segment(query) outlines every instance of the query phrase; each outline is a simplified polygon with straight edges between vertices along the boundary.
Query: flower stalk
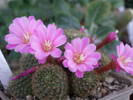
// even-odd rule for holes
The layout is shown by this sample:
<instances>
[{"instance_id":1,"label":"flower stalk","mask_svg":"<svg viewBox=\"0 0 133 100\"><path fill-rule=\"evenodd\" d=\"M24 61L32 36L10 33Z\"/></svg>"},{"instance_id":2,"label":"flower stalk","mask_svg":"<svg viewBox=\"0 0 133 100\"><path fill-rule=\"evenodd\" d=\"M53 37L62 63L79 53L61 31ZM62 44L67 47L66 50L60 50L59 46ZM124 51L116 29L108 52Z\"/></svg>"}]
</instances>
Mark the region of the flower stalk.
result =
<instances>
[{"instance_id":1,"label":"flower stalk","mask_svg":"<svg viewBox=\"0 0 133 100\"><path fill-rule=\"evenodd\" d=\"M38 68L38 66L34 67L33 67L23 72L16 76L11 79L12 80L16 80L21 78L22 77L26 76L35 72Z\"/></svg>"},{"instance_id":2,"label":"flower stalk","mask_svg":"<svg viewBox=\"0 0 133 100\"><path fill-rule=\"evenodd\" d=\"M98 74L109 71L110 70L112 70L116 68L115 65L116 67L116 63L112 60L111 62L103 67L97 69L94 71Z\"/></svg>"},{"instance_id":3,"label":"flower stalk","mask_svg":"<svg viewBox=\"0 0 133 100\"><path fill-rule=\"evenodd\" d=\"M102 42L97 45L97 50L103 47L109 43L110 43L115 40L116 40L117 36L116 32L110 32L103 40Z\"/></svg>"}]
</instances>

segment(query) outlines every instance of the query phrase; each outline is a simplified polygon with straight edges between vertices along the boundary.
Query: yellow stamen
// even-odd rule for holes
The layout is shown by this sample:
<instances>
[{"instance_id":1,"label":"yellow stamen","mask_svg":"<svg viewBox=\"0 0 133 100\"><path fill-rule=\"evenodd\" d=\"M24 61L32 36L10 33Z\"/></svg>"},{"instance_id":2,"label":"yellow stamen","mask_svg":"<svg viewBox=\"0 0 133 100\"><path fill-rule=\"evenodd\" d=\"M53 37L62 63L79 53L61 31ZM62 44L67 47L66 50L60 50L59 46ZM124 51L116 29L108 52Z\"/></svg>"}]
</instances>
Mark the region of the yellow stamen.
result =
<instances>
[{"instance_id":1,"label":"yellow stamen","mask_svg":"<svg viewBox=\"0 0 133 100\"><path fill-rule=\"evenodd\" d=\"M80 64L84 62L85 58L83 54L77 53L75 54L74 55L73 60L78 64Z\"/></svg>"},{"instance_id":2,"label":"yellow stamen","mask_svg":"<svg viewBox=\"0 0 133 100\"><path fill-rule=\"evenodd\" d=\"M132 62L132 59L128 57L127 59L125 56L122 56L118 58L119 60L120 61L124 64L126 65L131 62Z\"/></svg>"},{"instance_id":3,"label":"yellow stamen","mask_svg":"<svg viewBox=\"0 0 133 100\"><path fill-rule=\"evenodd\" d=\"M43 47L44 51L47 52L52 50L52 42L48 40L44 42Z\"/></svg>"},{"instance_id":4,"label":"yellow stamen","mask_svg":"<svg viewBox=\"0 0 133 100\"><path fill-rule=\"evenodd\" d=\"M30 37L31 37L29 33L25 33L23 36L24 40L23 38L23 42L26 44L29 43L30 39Z\"/></svg>"}]
</instances>

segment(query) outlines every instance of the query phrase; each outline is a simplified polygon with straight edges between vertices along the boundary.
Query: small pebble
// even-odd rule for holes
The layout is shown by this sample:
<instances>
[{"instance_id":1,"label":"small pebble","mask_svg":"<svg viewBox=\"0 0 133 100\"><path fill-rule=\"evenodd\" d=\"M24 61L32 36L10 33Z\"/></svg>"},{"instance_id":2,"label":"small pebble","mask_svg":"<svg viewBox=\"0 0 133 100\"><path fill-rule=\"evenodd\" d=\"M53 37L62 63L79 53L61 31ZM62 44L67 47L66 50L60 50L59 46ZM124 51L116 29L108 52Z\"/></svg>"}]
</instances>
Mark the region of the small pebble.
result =
<instances>
[{"instance_id":1,"label":"small pebble","mask_svg":"<svg viewBox=\"0 0 133 100\"><path fill-rule=\"evenodd\" d=\"M110 76L111 77L106 77L105 80L107 83L112 83L114 80L114 78Z\"/></svg>"}]
</instances>

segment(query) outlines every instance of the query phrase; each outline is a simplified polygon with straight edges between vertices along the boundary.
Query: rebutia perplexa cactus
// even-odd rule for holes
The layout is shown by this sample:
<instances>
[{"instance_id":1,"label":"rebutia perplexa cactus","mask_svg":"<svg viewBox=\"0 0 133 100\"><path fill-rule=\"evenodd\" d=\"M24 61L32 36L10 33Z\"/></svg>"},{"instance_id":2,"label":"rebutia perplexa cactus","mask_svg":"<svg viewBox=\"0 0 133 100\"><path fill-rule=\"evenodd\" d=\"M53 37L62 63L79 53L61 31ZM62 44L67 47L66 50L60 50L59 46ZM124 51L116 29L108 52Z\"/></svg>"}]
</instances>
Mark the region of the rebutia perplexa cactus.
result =
<instances>
[{"instance_id":1,"label":"rebutia perplexa cactus","mask_svg":"<svg viewBox=\"0 0 133 100\"><path fill-rule=\"evenodd\" d=\"M41 100L65 100L68 92L68 80L66 72L65 72L61 66L50 64L44 64L46 65L42 65L41 64L40 69L36 70L38 71L34 73L32 80L32 84L34 95L38 97Z\"/></svg>"},{"instance_id":2,"label":"rebutia perplexa cactus","mask_svg":"<svg viewBox=\"0 0 133 100\"><path fill-rule=\"evenodd\" d=\"M9 90L14 97L18 98L25 99L27 95L32 95L33 94L32 91L31 78L32 80L32 74L28 75L24 77L22 77L16 80L11 80L9 86Z\"/></svg>"},{"instance_id":3,"label":"rebutia perplexa cactus","mask_svg":"<svg viewBox=\"0 0 133 100\"><path fill-rule=\"evenodd\" d=\"M38 63L34 56L30 55L27 55L23 57L23 60L21 60L22 68L24 70L26 70L38 65L39 65L39 66L39 69L35 72L34 73L11 82L10 87L13 94L15 96L19 98L24 98L28 95L34 95L40 99L41 100L65 100L68 94L68 88L71 88L67 85L70 84L71 86L72 91L76 96L84 98L90 95L91 93L92 88L95 88L97 84L96 84L99 80L104 78L105 75L101 75L100 77L93 72L89 72L85 73L85 77L80 79L75 76L76 75L70 74L70 79L68 83L68 73L64 71L63 66L57 64L52 58L48 58L48 61L49 63L42 65L40 65ZM83 33L82 32L71 29L69 30L65 30L65 33L68 35L69 39L70 40L76 37L83 37L87 35ZM110 60L108 58L105 54L102 55L103 57L101 61L100 60L101 64L99 65L103 66L109 63ZM32 76L32 80L31 78Z\"/></svg>"},{"instance_id":4,"label":"rebutia perplexa cactus","mask_svg":"<svg viewBox=\"0 0 133 100\"><path fill-rule=\"evenodd\" d=\"M96 72L86 72L83 78L78 78L74 75L72 73L71 80L71 85L74 96L75 95L79 97L85 98L91 95L91 89L92 91L95 87L96 88L98 82L102 80L104 80L104 79L107 75L107 73L101 73L100 75L95 73ZM102 63L100 65L101 67L104 66L110 62L110 60L108 56L104 53L102 53L102 58L100 62Z\"/></svg>"},{"instance_id":5,"label":"rebutia perplexa cactus","mask_svg":"<svg viewBox=\"0 0 133 100\"><path fill-rule=\"evenodd\" d=\"M71 78L72 90L73 92L76 96L84 98L88 97L91 93L90 92L91 89L96 87L97 80L97 76L92 72L89 72L85 73L85 74L83 78L78 78L74 75L73 74Z\"/></svg>"},{"instance_id":6,"label":"rebutia perplexa cactus","mask_svg":"<svg viewBox=\"0 0 133 100\"><path fill-rule=\"evenodd\" d=\"M33 55L29 54L27 55L23 55L21 59L20 58L21 69L24 70L30 69L30 68L38 65L38 61L37 60Z\"/></svg>"},{"instance_id":7,"label":"rebutia perplexa cactus","mask_svg":"<svg viewBox=\"0 0 133 100\"><path fill-rule=\"evenodd\" d=\"M71 29L65 29L65 33L68 38L69 41L77 37L81 37L88 36L88 34L83 33L85 32L80 32L79 30Z\"/></svg>"}]
</instances>

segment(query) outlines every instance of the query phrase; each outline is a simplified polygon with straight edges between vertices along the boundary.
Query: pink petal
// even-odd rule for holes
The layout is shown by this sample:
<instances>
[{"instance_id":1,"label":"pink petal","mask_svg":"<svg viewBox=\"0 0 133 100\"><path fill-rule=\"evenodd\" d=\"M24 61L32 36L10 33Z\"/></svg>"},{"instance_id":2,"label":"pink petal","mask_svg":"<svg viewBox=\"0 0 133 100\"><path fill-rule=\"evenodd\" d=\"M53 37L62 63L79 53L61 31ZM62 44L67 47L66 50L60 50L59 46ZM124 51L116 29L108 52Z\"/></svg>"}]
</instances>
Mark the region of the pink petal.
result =
<instances>
[{"instance_id":1,"label":"pink petal","mask_svg":"<svg viewBox=\"0 0 133 100\"><path fill-rule=\"evenodd\" d=\"M40 50L43 51L41 45L41 41L39 40L40 39L35 36L32 36L30 43L31 44L31 48L36 51L36 50Z\"/></svg>"},{"instance_id":2,"label":"pink petal","mask_svg":"<svg viewBox=\"0 0 133 100\"><path fill-rule=\"evenodd\" d=\"M67 64L69 67L68 67L71 72L76 72L77 71L77 67L75 63L70 60L69 60Z\"/></svg>"},{"instance_id":3,"label":"pink petal","mask_svg":"<svg viewBox=\"0 0 133 100\"><path fill-rule=\"evenodd\" d=\"M55 24L49 24L47 27L47 38L51 40L52 42L54 38L57 33L56 32L56 28L57 28Z\"/></svg>"},{"instance_id":4,"label":"pink petal","mask_svg":"<svg viewBox=\"0 0 133 100\"><path fill-rule=\"evenodd\" d=\"M72 40L72 44L77 52L81 52L82 48L82 42L80 38L74 38L76 39Z\"/></svg>"},{"instance_id":5,"label":"pink petal","mask_svg":"<svg viewBox=\"0 0 133 100\"><path fill-rule=\"evenodd\" d=\"M64 54L64 56L68 59L73 59L73 52L70 50L66 50Z\"/></svg>"},{"instance_id":6,"label":"pink petal","mask_svg":"<svg viewBox=\"0 0 133 100\"><path fill-rule=\"evenodd\" d=\"M28 32L32 34L35 34L36 33L35 30L38 26L37 25L37 21L35 19L31 19L28 26Z\"/></svg>"},{"instance_id":7,"label":"pink petal","mask_svg":"<svg viewBox=\"0 0 133 100\"><path fill-rule=\"evenodd\" d=\"M55 31L57 31L57 35L62 35L64 32L64 30L60 28L59 28Z\"/></svg>"},{"instance_id":8,"label":"pink petal","mask_svg":"<svg viewBox=\"0 0 133 100\"><path fill-rule=\"evenodd\" d=\"M93 69L97 67L98 66L87 65L86 71L89 72L93 70Z\"/></svg>"},{"instance_id":9,"label":"pink petal","mask_svg":"<svg viewBox=\"0 0 133 100\"><path fill-rule=\"evenodd\" d=\"M60 57L62 52L60 49L56 48L51 52L51 56L52 56L56 58Z\"/></svg>"},{"instance_id":10,"label":"pink petal","mask_svg":"<svg viewBox=\"0 0 133 100\"><path fill-rule=\"evenodd\" d=\"M47 39L46 33L47 35L47 27L46 29L45 25L38 25L37 29L38 28L39 29L35 30L36 34L35 33L36 37L39 37L37 38L41 40L39 41L45 42L43 41Z\"/></svg>"},{"instance_id":11,"label":"pink petal","mask_svg":"<svg viewBox=\"0 0 133 100\"><path fill-rule=\"evenodd\" d=\"M40 60L41 60L48 57L48 54L43 52L39 50L37 51L35 51L35 57Z\"/></svg>"},{"instance_id":12,"label":"pink petal","mask_svg":"<svg viewBox=\"0 0 133 100\"><path fill-rule=\"evenodd\" d=\"M80 71L76 71L75 75L79 78L83 78L84 77L84 73Z\"/></svg>"},{"instance_id":13,"label":"pink petal","mask_svg":"<svg viewBox=\"0 0 133 100\"><path fill-rule=\"evenodd\" d=\"M29 16L28 19L31 20L35 20L35 17L33 16Z\"/></svg>"},{"instance_id":14,"label":"pink petal","mask_svg":"<svg viewBox=\"0 0 133 100\"><path fill-rule=\"evenodd\" d=\"M124 70L128 73L132 75L133 75L133 66L127 66L129 67L125 67Z\"/></svg>"},{"instance_id":15,"label":"pink petal","mask_svg":"<svg viewBox=\"0 0 133 100\"><path fill-rule=\"evenodd\" d=\"M28 45L20 44L16 46L15 49L16 52L24 53L28 53L28 49L29 49Z\"/></svg>"},{"instance_id":16,"label":"pink petal","mask_svg":"<svg viewBox=\"0 0 133 100\"><path fill-rule=\"evenodd\" d=\"M85 64L81 64L77 66L79 71L84 72L88 69L87 68Z\"/></svg>"},{"instance_id":17,"label":"pink petal","mask_svg":"<svg viewBox=\"0 0 133 100\"><path fill-rule=\"evenodd\" d=\"M67 60L65 60L64 59L63 64L66 69L68 67L67 62Z\"/></svg>"},{"instance_id":18,"label":"pink petal","mask_svg":"<svg viewBox=\"0 0 133 100\"><path fill-rule=\"evenodd\" d=\"M93 44L91 44L90 43L89 48L91 51L95 51L96 50L96 46Z\"/></svg>"},{"instance_id":19,"label":"pink petal","mask_svg":"<svg viewBox=\"0 0 133 100\"><path fill-rule=\"evenodd\" d=\"M85 64L90 65L95 65L99 62L94 58L88 58L85 60Z\"/></svg>"},{"instance_id":20,"label":"pink petal","mask_svg":"<svg viewBox=\"0 0 133 100\"><path fill-rule=\"evenodd\" d=\"M9 32L16 35L20 37L24 34L24 32L20 26L14 23L10 24L9 28Z\"/></svg>"},{"instance_id":21,"label":"pink petal","mask_svg":"<svg viewBox=\"0 0 133 100\"><path fill-rule=\"evenodd\" d=\"M68 42L65 46L65 50L70 49L68 50L74 51L74 50L73 46L69 43Z\"/></svg>"},{"instance_id":22,"label":"pink petal","mask_svg":"<svg viewBox=\"0 0 133 100\"><path fill-rule=\"evenodd\" d=\"M117 47L117 52L118 56L124 55L123 54L125 50L124 45L123 43L122 43L118 46Z\"/></svg>"},{"instance_id":23,"label":"pink petal","mask_svg":"<svg viewBox=\"0 0 133 100\"><path fill-rule=\"evenodd\" d=\"M132 49L133 50L127 43L125 46L125 53L123 55L127 57L130 57L133 53Z\"/></svg>"},{"instance_id":24,"label":"pink petal","mask_svg":"<svg viewBox=\"0 0 133 100\"><path fill-rule=\"evenodd\" d=\"M9 44L5 47L10 50L14 49L17 45L13 45Z\"/></svg>"},{"instance_id":25,"label":"pink petal","mask_svg":"<svg viewBox=\"0 0 133 100\"><path fill-rule=\"evenodd\" d=\"M57 36L57 37L54 41L54 43L55 47L58 47L62 45L66 42L67 39L65 35L60 35L62 36Z\"/></svg>"},{"instance_id":26,"label":"pink petal","mask_svg":"<svg viewBox=\"0 0 133 100\"><path fill-rule=\"evenodd\" d=\"M88 37L84 37L82 40L82 47L83 49L89 44L90 40Z\"/></svg>"},{"instance_id":27,"label":"pink petal","mask_svg":"<svg viewBox=\"0 0 133 100\"><path fill-rule=\"evenodd\" d=\"M21 39L17 37L13 34L9 34L5 36L5 40L10 44L17 44L21 43Z\"/></svg>"},{"instance_id":28,"label":"pink petal","mask_svg":"<svg viewBox=\"0 0 133 100\"><path fill-rule=\"evenodd\" d=\"M85 55L89 55L93 53L91 52L94 52L96 50L96 46L94 44L90 44L85 47L87 48L84 48L83 52Z\"/></svg>"},{"instance_id":29,"label":"pink petal","mask_svg":"<svg viewBox=\"0 0 133 100\"><path fill-rule=\"evenodd\" d=\"M123 62L119 61L118 57L117 59L117 62L119 66L123 69L126 67L121 63Z\"/></svg>"},{"instance_id":30,"label":"pink petal","mask_svg":"<svg viewBox=\"0 0 133 100\"><path fill-rule=\"evenodd\" d=\"M29 22L28 18L24 16L24 17L19 18L16 20L13 21L18 24L23 30L25 33L27 32L28 28Z\"/></svg>"},{"instance_id":31,"label":"pink petal","mask_svg":"<svg viewBox=\"0 0 133 100\"><path fill-rule=\"evenodd\" d=\"M39 64L43 64L46 63L47 59L48 58L45 58L41 60L38 60Z\"/></svg>"},{"instance_id":32,"label":"pink petal","mask_svg":"<svg viewBox=\"0 0 133 100\"><path fill-rule=\"evenodd\" d=\"M94 58L98 60L101 58L101 54L99 52L95 52L93 53L87 57L91 57Z\"/></svg>"}]
</instances>

